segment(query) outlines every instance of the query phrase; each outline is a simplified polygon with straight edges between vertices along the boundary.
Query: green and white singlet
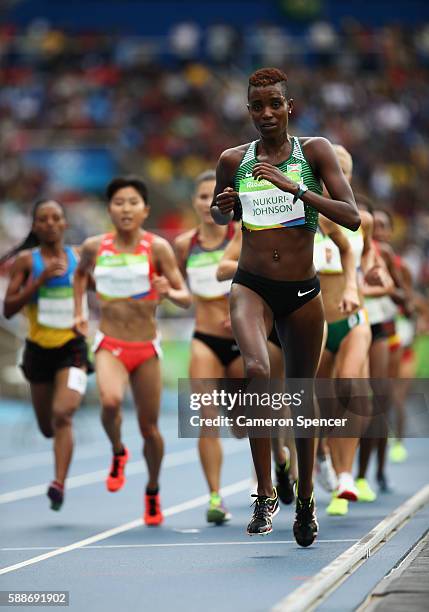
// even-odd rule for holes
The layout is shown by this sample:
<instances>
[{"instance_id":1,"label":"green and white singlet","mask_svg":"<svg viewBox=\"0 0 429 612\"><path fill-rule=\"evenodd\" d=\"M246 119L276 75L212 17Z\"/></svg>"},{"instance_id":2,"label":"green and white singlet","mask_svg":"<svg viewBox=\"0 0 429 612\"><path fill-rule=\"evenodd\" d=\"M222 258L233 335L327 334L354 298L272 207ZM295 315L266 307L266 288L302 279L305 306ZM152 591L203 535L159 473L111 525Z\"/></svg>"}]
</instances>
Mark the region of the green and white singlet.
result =
<instances>
[{"instance_id":1,"label":"green and white singlet","mask_svg":"<svg viewBox=\"0 0 429 612\"><path fill-rule=\"evenodd\" d=\"M232 280L218 281L216 277L217 268L227 246L234 234L234 224L229 224L225 238L218 247L210 250L201 246L199 236L199 229L196 229L191 239L189 250L186 262L186 272L190 289L193 295L208 300L217 299L229 295Z\"/></svg>"},{"instance_id":2,"label":"green and white singlet","mask_svg":"<svg viewBox=\"0 0 429 612\"><path fill-rule=\"evenodd\" d=\"M258 141L253 141L249 146L236 173L234 182L236 190L239 194L242 208L242 221L243 227L251 231L300 226L315 233L318 225L318 211L299 199L293 204L294 195L280 189L267 180L255 180L252 175L253 167L259 162L256 156ZM304 155L298 137L292 137L292 151L290 157L280 164L276 165L289 179L297 183L303 182L309 190L322 195L322 187L319 180L315 177L312 169Z\"/></svg>"}]
</instances>

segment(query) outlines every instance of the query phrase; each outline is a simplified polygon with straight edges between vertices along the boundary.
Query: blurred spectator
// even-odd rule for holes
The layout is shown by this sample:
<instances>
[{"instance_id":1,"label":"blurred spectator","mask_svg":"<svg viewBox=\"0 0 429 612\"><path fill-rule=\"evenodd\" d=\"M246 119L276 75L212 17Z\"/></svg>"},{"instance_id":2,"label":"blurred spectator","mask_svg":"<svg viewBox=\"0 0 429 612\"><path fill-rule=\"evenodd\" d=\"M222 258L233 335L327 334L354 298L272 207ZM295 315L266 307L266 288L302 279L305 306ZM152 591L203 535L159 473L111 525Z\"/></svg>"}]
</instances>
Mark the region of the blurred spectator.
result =
<instances>
[{"instance_id":1,"label":"blurred spectator","mask_svg":"<svg viewBox=\"0 0 429 612\"><path fill-rule=\"evenodd\" d=\"M180 59L185 61L193 59L197 56L201 35L200 27L194 23L182 22L184 23L179 23L174 26L170 34L170 43L172 52Z\"/></svg>"},{"instance_id":2,"label":"blurred spectator","mask_svg":"<svg viewBox=\"0 0 429 612\"><path fill-rule=\"evenodd\" d=\"M206 49L209 60L215 65L224 66L235 62L240 53L240 43L239 36L232 26L224 23L220 23L209 26L205 39Z\"/></svg>"}]
</instances>

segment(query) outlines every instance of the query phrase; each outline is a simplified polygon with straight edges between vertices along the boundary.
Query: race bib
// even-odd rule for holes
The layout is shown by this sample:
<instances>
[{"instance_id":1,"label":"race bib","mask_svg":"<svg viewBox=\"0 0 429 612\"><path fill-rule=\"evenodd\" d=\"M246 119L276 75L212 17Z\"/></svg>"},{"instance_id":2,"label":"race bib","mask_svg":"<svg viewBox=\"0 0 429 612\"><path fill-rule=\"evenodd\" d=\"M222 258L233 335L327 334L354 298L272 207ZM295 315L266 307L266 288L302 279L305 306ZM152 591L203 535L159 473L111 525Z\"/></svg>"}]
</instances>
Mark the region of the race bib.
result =
<instances>
[{"instance_id":1,"label":"race bib","mask_svg":"<svg viewBox=\"0 0 429 612\"><path fill-rule=\"evenodd\" d=\"M97 292L107 299L126 298L147 293L151 290L149 275L149 263L147 255L143 254L139 255L127 254L123 254L102 255L97 258L97 263L94 271L94 275L96 283Z\"/></svg>"},{"instance_id":2,"label":"race bib","mask_svg":"<svg viewBox=\"0 0 429 612\"><path fill-rule=\"evenodd\" d=\"M74 316L74 306L73 291L72 287L51 287L43 286L39 289L38 296L38 315L37 319L39 324L48 327L58 329L68 329L73 326ZM87 305L85 300L86 311L87 313Z\"/></svg>"},{"instance_id":3,"label":"race bib","mask_svg":"<svg viewBox=\"0 0 429 612\"><path fill-rule=\"evenodd\" d=\"M222 250L217 251L198 253L190 256L187 263L187 275L191 292L196 296L208 299L215 299L227 295L230 291L232 280L222 281L221 282L216 279L216 274L218 266L223 254Z\"/></svg>"},{"instance_id":4,"label":"race bib","mask_svg":"<svg viewBox=\"0 0 429 612\"><path fill-rule=\"evenodd\" d=\"M305 212L302 200L293 203L294 195L281 190L270 182L265 180L256 181L250 173L240 180L239 193L242 209L243 224L250 229L265 229L285 226L283 227L305 224ZM301 164L289 164L285 174L291 181L300 182L301 178Z\"/></svg>"}]
</instances>

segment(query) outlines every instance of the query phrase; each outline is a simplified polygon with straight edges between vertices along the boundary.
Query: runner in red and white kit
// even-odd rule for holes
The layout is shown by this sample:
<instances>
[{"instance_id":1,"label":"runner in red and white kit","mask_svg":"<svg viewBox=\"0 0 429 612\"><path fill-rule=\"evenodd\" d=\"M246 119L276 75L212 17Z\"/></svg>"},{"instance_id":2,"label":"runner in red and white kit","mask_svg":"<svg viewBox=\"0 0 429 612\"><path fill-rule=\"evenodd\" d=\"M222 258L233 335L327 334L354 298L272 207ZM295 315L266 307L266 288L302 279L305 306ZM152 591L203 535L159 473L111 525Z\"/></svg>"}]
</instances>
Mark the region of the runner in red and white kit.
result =
<instances>
[{"instance_id":1,"label":"runner in red and white kit","mask_svg":"<svg viewBox=\"0 0 429 612\"><path fill-rule=\"evenodd\" d=\"M125 482L124 470L130 455L121 438L121 406L128 382L130 383L137 409L139 425L144 441L143 451L149 475L146 491L144 520L147 525L159 525L163 520L159 495L159 475L164 449L164 444L158 426L161 386L160 349L155 318L156 308L161 299L167 298L179 306L189 307L191 300L171 247L166 240L141 228L149 213L146 185L139 178L115 178L107 187L108 209L115 232L89 238L83 243L81 260L75 274L75 328L82 333L87 333L87 324L80 305L93 272L101 311L100 322L94 345L97 381L102 407L102 423L112 445L113 457L111 469L106 482L107 489L112 492L118 491Z\"/></svg>"}]
</instances>

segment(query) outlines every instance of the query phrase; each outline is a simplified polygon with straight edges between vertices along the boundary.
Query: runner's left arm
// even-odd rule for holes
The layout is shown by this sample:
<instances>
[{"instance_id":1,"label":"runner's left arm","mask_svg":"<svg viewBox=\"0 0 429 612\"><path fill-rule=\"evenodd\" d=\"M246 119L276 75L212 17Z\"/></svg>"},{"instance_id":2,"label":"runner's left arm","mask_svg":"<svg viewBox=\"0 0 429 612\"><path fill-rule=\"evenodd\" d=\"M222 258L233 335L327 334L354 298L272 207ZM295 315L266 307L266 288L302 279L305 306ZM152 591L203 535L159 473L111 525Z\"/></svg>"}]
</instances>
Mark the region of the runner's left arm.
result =
<instances>
[{"instance_id":1,"label":"runner's left arm","mask_svg":"<svg viewBox=\"0 0 429 612\"><path fill-rule=\"evenodd\" d=\"M92 276L92 272L95 262L100 241L99 237L90 237L82 245L80 251L80 258L74 274L73 282L74 304L74 323L73 327L75 331L83 335L87 335L88 331L88 321L83 309L84 297L88 289L93 283Z\"/></svg>"},{"instance_id":2,"label":"runner's left arm","mask_svg":"<svg viewBox=\"0 0 429 612\"><path fill-rule=\"evenodd\" d=\"M152 281L153 286L159 294L161 298L166 298L178 306L184 308L189 308L192 302L192 297L187 288L183 277L181 273L173 250L170 244L161 237L157 237L153 244L153 252L156 266L161 275L156 274Z\"/></svg>"},{"instance_id":3,"label":"runner's left arm","mask_svg":"<svg viewBox=\"0 0 429 612\"><path fill-rule=\"evenodd\" d=\"M325 185L331 197L326 197L308 189L302 196L301 200L315 209L329 219L355 232L359 228L361 223L353 192L341 169L333 147L327 139L319 137L308 138L303 145L303 150L315 174ZM253 177L258 180L265 179L284 191L297 195L300 189L299 184L289 179L278 167L266 162L257 162L253 168Z\"/></svg>"},{"instance_id":4,"label":"runner's left arm","mask_svg":"<svg viewBox=\"0 0 429 612\"><path fill-rule=\"evenodd\" d=\"M391 296L394 302L399 305L406 307L407 299L407 294L404 285L403 274L401 269L395 265L395 255L393 249L387 244L381 244L380 247L382 257L386 265L388 271L394 283L395 288Z\"/></svg>"},{"instance_id":5,"label":"runner's left arm","mask_svg":"<svg viewBox=\"0 0 429 612\"><path fill-rule=\"evenodd\" d=\"M322 216L319 216L319 223L324 234L328 235L338 248L340 253L341 263L345 279L345 286L339 308L340 312L346 315L350 314L358 308L360 304L357 282L356 264L352 248L350 242L337 224Z\"/></svg>"},{"instance_id":6,"label":"runner's left arm","mask_svg":"<svg viewBox=\"0 0 429 612\"><path fill-rule=\"evenodd\" d=\"M88 283L87 289L91 291L95 291L96 290L96 286L94 278L92 274L89 274L88 279ZM76 254L79 261L80 261L81 256L83 247L83 243L82 245L73 245L73 247L72 247Z\"/></svg>"}]
</instances>

